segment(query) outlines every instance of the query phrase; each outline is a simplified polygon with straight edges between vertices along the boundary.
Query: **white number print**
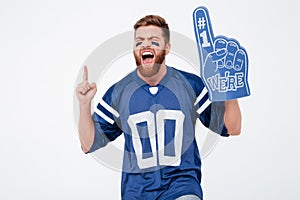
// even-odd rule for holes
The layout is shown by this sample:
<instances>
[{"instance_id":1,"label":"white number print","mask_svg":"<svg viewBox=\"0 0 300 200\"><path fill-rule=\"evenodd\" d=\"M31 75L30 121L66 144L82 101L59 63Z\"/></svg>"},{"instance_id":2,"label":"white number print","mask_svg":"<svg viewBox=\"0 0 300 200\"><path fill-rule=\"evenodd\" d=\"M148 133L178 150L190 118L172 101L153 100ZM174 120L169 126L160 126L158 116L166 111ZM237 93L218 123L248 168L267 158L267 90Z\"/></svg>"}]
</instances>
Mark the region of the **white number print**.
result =
<instances>
[{"instance_id":1,"label":"white number print","mask_svg":"<svg viewBox=\"0 0 300 200\"><path fill-rule=\"evenodd\" d=\"M211 45L208 41L207 35L206 31L202 31L204 32L200 33L200 38L201 36L203 40L202 47L210 47Z\"/></svg>"},{"instance_id":2,"label":"white number print","mask_svg":"<svg viewBox=\"0 0 300 200\"><path fill-rule=\"evenodd\" d=\"M179 166L181 161L182 146L183 134L183 124L185 116L182 111L176 110L160 110L155 114L151 113L153 112L147 111L143 112L132 115L130 115L128 119L128 123L131 129L132 133L132 139L134 148L136 155L139 168L143 169L153 167L160 165L167 166ZM165 125L165 120L174 120L175 122L174 142L173 143L175 152L175 156L169 156L165 155L165 138L166 134ZM146 158L142 158L143 152L143 147L141 141L141 137L138 131L137 124L141 123L146 121L147 125L148 135L151 146L152 152L152 157ZM156 132L157 134L157 141L156 138Z\"/></svg>"}]
</instances>

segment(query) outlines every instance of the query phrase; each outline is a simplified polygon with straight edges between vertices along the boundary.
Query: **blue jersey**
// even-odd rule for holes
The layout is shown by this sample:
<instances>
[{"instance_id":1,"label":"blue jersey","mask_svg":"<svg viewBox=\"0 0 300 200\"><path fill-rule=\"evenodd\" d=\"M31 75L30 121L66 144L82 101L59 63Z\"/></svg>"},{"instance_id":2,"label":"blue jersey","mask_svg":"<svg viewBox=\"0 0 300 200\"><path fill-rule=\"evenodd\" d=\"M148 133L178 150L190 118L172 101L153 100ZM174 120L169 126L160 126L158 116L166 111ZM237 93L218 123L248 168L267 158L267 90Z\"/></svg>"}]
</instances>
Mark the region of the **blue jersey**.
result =
<instances>
[{"instance_id":1,"label":"blue jersey","mask_svg":"<svg viewBox=\"0 0 300 200\"><path fill-rule=\"evenodd\" d=\"M200 185L201 177L201 162L195 138L195 124L198 117L204 125L223 136L228 136L226 128L223 121L224 107L224 102L217 102L212 105L208 98L208 94L200 77L193 74L181 71L171 67L167 67L167 73L157 86L152 87L147 84L138 76L136 71L134 71L112 86L106 93L97 106L93 114L93 118L95 126L95 136L94 143L89 152L92 152L104 146L109 142L114 140L123 133L125 140L121 191L123 200L146 199L155 199L172 200L187 194L194 194L202 199L202 190ZM217 106L218 112L213 112L212 106Z\"/></svg>"}]
</instances>

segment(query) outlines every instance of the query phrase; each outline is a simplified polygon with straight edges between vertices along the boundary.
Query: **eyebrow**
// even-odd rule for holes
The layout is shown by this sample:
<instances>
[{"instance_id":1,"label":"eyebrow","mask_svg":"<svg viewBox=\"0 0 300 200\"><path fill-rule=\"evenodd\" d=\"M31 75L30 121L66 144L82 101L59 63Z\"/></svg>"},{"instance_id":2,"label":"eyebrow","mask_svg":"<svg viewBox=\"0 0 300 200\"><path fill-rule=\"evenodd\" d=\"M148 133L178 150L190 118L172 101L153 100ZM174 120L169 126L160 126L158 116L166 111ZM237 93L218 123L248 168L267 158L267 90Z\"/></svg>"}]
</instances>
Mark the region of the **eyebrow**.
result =
<instances>
[{"instance_id":1,"label":"eyebrow","mask_svg":"<svg viewBox=\"0 0 300 200\"><path fill-rule=\"evenodd\" d=\"M139 36L135 38L137 39L135 40L143 40L146 38L144 37ZM147 38L151 40L152 39L159 39L159 37L157 36L150 36L152 37Z\"/></svg>"}]
</instances>

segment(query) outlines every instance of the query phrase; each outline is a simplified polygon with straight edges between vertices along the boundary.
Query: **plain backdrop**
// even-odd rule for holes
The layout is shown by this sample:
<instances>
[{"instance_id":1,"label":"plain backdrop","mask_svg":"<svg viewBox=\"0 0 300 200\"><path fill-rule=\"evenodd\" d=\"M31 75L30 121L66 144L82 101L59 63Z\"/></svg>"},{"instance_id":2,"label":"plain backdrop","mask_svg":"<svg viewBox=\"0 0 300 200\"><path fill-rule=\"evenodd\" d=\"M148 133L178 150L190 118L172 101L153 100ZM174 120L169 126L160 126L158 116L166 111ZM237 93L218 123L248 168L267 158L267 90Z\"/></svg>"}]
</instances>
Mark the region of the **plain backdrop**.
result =
<instances>
[{"instance_id":1,"label":"plain backdrop","mask_svg":"<svg viewBox=\"0 0 300 200\"><path fill-rule=\"evenodd\" d=\"M299 155L300 151L299 104L299 51L300 39L298 2L293 0L279 1L268 1L250 0L246 1L232 0L221 1L213 0L158 1L134 0L130 1L62 0L41 1L35 0L0 0L0 83L1 87L0 112L0 199L6 200L19 199L65 199L87 199L91 200L102 199L120 199L120 173L97 162L92 156L84 154L81 150L74 118L73 99L76 78L86 58L101 44L117 34L131 30L135 21L147 14L158 14L166 18L172 30L194 39L192 12L197 6L205 6L209 9L215 36L219 34L237 39L247 50L249 58L249 81L252 94L248 97L240 99L240 104L243 115L243 133L237 137L221 138L211 153L203 161L202 171L203 173L202 184L206 200L249 200L284 199L295 200L300 199L299 189L300 167Z\"/></svg>"}]
</instances>

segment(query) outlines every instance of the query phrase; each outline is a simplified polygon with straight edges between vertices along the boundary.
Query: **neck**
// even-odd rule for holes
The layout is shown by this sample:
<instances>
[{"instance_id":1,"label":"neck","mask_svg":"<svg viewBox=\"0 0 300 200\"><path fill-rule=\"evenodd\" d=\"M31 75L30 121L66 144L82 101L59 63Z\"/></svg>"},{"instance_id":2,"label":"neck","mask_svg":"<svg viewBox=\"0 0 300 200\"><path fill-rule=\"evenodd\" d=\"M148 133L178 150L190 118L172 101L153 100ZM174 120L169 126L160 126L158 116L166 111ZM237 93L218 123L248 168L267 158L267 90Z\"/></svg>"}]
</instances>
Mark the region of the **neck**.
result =
<instances>
[{"instance_id":1,"label":"neck","mask_svg":"<svg viewBox=\"0 0 300 200\"><path fill-rule=\"evenodd\" d=\"M149 85L152 86L156 86L163 78L166 74L167 72L167 68L165 64L162 64L160 67L159 72L154 75L150 77L145 77L140 74L138 70L137 72L138 76Z\"/></svg>"}]
</instances>

